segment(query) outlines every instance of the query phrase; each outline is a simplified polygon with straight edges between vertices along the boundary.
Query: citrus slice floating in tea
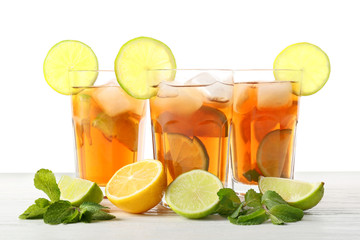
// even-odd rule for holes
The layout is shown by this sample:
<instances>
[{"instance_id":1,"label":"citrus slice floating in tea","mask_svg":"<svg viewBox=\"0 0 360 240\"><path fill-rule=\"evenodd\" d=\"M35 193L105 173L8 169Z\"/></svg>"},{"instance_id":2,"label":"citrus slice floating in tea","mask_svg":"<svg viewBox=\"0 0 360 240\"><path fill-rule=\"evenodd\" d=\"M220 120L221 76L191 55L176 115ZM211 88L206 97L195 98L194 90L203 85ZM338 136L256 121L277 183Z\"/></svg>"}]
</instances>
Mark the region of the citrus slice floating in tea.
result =
<instances>
[{"instance_id":1,"label":"citrus slice floating in tea","mask_svg":"<svg viewBox=\"0 0 360 240\"><path fill-rule=\"evenodd\" d=\"M45 79L50 86L56 91L65 95L69 95L76 92L72 87L73 85L85 87L93 85L98 75L98 61L96 56L90 47L80 41L70 40L66 40L58 43L50 49L44 61L43 70ZM69 70L91 70L81 74L81 77L74 74L72 74L71 83L69 77Z\"/></svg>"},{"instance_id":2,"label":"citrus slice floating in tea","mask_svg":"<svg viewBox=\"0 0 360 240\"><path fill-rule=\"evenodd\" d=\"M191 170L198 169L208 170L209 162L209 157L205 147L201 141L197 137L193 137L193 139L181 134L167 133L165 137L165 150L166 148L165 160L172 178L174 179L181 174L187 172Z\"/></svg>"},{"instance_id":3,"label":"citrus slice floating in tea","mask_svg":"<svg viewBox=\"0 0 360 240\"><path fill-rule=\"evenodd\" d=\"M302 80L300 81L301 89L296 91L297 94L304 96L311 95L317 92L324 86L328 79L330 74L330 62L328 57L326 53L321 49L315 45L306 42L302 42L291 45L284 49L276 58L273 65L273 69L289 69L302 70ZM299 81L300 74L295 73L292 71L274 71L275 79L281 81Z\"/></svg>"},{"instance_id":4,"label":"citrus slice floating in tea","mask_svg":"<svg viewBox=\"0 0 360 240\"><path fill-rule=\"evenodd\" d=\"M222 182L215 175L203 170L192 170L177 177L168 187L165 194L165 199L170 208L178 214L188 218L202 218L214 212L218 205L219 199L217 193L223 186Z\"/></svg>"},{"instance_id":5,"label":"citrus slice floating in tea","mask_svg":"<svg viewBox=\"0 0 360 240\"><path fill-rule=\"evenodd\" d=\"M105 192L107 197L114 205L123 210L132 213L142 213L156 206L161 200L166 187L166 178L163 166L161 162L157 160L143 160L138 162L127 165L117 171L106 185Z\"/></svg>"},{"instance_id":6,"label":"citrus slice floating in tea","mask_svg":"<svg viewBox=\"0 0 360 240\"><path fill-rule=\"evenodd\" d=\"M261 193L265 193L268 190L276 191L283 199L291 205L300 209L305 210L309 209L315 206L319 203L322 198L324 194L324 182L311 183L305 182L289 179L284 178L266 177L260 177L259 184L259 189Z\"/></svg>"},{"instance_id":7,"label":"citrus slice floating in tea","mask_svg":"<svg viewBox=\"0 0 360 240\"><path fill-rule=\"evenodd\" d=\"M281 129L275 130L267 134L263 139L259 145L257 153L257 164L260 170L264 176L269 177L280 177L282 172L285 165L285 162L291 160L286 158L289 157L288 153L291 142L292 136L292 129Z\"/></svg>"},{"instance_id":8,"label":"citrus slice floating in tea","mask_svg":"<svg viewBox=\"0 0 360 240\"><path fill-rule=\"evenodd\" d=\"M58 184L61 193L60 200L66 200L70 201L72 205L78 206L85 202L89 202L100 203L103 198L103 194L100 188L96 183L86 180L77 178L73 178L69 176L65 175L61 177L61 178Z\"/></svg>"},{"instance_id":9,"label":"citrus slice floating in tea","mask_svg":"<svg viewBox=\"0 0 360 240\"><path fill-rule=\"evenodd\" d=\"M169 47L163 43L155 39L147 37L139 37L129 41L122 46L115 60L115 71L117 79L122 88L130 95L139 99L147 99L156 95L157 89L153 87L163 81L169 81L173 80L175 76L173 71L147 71L153 69L175 69L176 67L175 59Z\"/></svg>"}]
</instances>

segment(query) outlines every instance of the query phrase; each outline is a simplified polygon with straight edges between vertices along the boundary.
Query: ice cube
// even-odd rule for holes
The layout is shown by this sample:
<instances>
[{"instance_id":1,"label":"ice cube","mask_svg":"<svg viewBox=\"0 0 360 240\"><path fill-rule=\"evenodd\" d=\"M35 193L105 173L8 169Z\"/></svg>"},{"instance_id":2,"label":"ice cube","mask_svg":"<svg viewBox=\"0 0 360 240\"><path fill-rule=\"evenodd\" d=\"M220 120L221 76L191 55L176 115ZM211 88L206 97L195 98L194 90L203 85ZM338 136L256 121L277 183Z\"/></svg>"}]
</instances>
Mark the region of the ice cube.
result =
<instances>
[{"instance_id":1,"label":"ice cube","mask_svg":"<svg viewBox=\"0 0 360 240\"><path fill-rule=\"evenodd\" d=\"M206 87L201 87L200 89L205 97L206 97L206 99L212 102L226 103L230 103L231 101L233 92L232 91L232 86L230 85L224 84L220 82L216 82Z\"/></svg>"},{"instance_id":2,"label":"ice cube","mask_svg":"<svg viewBox=\"0 0 360 240\"><path fill-rule=\"evenodd\" d=\"M216 77L207 72L204 72L199 74L187 81L186 80L186 84L191 85L208 85L219 81Z\"/></svg>"},{"instance_id":3,"label":"ice cube","mask_svg":"<svg viewBox=\"0 0 360 240\"><path fill-rule=\"evenodd\" d=\"M99 106L108 116L113 117L120 114L131 110L132 108L131 103L127 96L125 95L126 93L119 87L100 87L94 91L93 96L94 99Z\"/></svg>"},{"instance_id":4,"label":"ice cube","mask_svg":"<svg viewBox=\"0 0 360 240\"><path fill-rule=\"evenodd\" d=\"M157 95L157 96L161 98L170 98L177 97L179 93L178 92L177 87L167 85L166 83L162 83L159 85L159 89Z\"/></svg>"},{"instance_id":5,"label":"ice cube","mask_svg":"<svg viewBox=\"0 0 360 240\"><path fill-rule=\"evenodd\" d=\"M199 109L202 105L202 97L200 92L196 88L192 87L169 87L172 88L176 88L176 96L170 94L169 96L161 95L164 97L158 97L153 100L153 104L159 108L163 111L167 111L175 114L184 115L189 115L193 113ZM171 91L174 93L174 90Z\"/></svg>"},{"instance_id":6,"label":"ice cube","mask_svg":"<svg viewBox=\"0 0 360 240\"><path fill-rule=\"evenodd\" d=\"M186 84L193 85L200 85L198 88L201 92L206 101L224 103L230 103L232 98L232 86L223 83L215 76L207 72L204 72L199 74L193 78L187 81Z\"/></svg>"},{"instance_id":7,"label":"ice cube","mask_svg":"<svg viewBox=\"0 0 360 240\"><path fill-rule=\"evenodd\" d=\"M272 108L282 108L289 107L292 103L292 87L291 82L273 82L269 83L264 83L259 85L258 88L258 99L257 106L259 110L262 110Z\"/></svg>"},{"instance_id":8,"label":"ice cube","mask_svg":"<svg viewBox=\"0 0 360 240\"><path fill-rule=\"evenodd\" d=\"M242 113L246 113L252 110L252 108L256 106L255 105L256 101L251 101L250 96L251 96L251 92L254 88L252 84L243 83L239 83L234 85L234 110L237 112Z\"/></svg>"}]
</instances>

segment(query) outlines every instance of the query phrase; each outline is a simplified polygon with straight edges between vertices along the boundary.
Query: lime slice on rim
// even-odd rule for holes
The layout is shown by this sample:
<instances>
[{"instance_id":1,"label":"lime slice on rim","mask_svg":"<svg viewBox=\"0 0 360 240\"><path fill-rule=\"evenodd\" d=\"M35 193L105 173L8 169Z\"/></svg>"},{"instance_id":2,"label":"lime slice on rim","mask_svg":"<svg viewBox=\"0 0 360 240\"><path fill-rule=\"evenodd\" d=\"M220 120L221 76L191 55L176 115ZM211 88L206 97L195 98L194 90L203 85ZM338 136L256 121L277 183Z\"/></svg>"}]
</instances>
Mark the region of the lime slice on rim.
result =
<instances>
[{"instance_id":1,"label":"lime slice on rim","mask_svg":"<svg viewBox=\"0 0 360 240\"><path fill-rule=\"evenodd\" d=\"M66 200L70 201L72 205L78 206L85 202L89 202L100 203L103 198L103 194L100 188L96 183L86 180L77 178L73 178L69 176L63 175L58 184L61 193L60 200Z\"/></svg>"},{"instance_id":2,"label":"lime slice on rim","mask_svg":"<svg viewBox=\"0 0 360 240\"><path fill-rule=\"evenodd\" d=\"M173 211L182 216L189 218L201 218L213 213L218 206L219 200L217 193L219 189L223 188L222 182L215 175L203 170L192 170L177 177L168 187L165 193L165 199L167 203Z\"/></svg>"},{"instance_id":3,"label":"lime slice on rim","mask_svg":"<svg viewBox=\"0 0 360 240\"><path fill-rule=\"evenodd\" d=\"M174 79L175 71L147 71L154 69L175 69L176 67L175 59L169 47L157 40L147 37L139 37L129 41L122 46L115 60L115 71L117 79L121 87L130 95L139 99L148 99L151 97L156 95L157 90L153 87L163 81L170 81Z\"/></svg>"},{"instance_id":4,"label":"lime slice on rim","mask_svg":"<svg viewBox=\"0 0 360 240\"><path fill-rule=\"evenodd\" d=\"M271 190L277 192L288 204L301 209L304 210L310 209L318 204L322 198L324 194L324 182L310 183L290 179L270 177L260 177L259 182L259 189L261 193L265 193L267 190Z\"/></svg>"},{"instance_id":5,"label":"lime slice on rim","mask_svg":"<svg viewBox=\"0 0 360 240\"><path fill-rule=\"evenodd\" d=\"M71 85L83 86L84 87L93 85L98 75L98 62L96 56L90 47L80 41L70 40L65 40L54 45L49 51L45 59L43 67L44 76L46 81L55 91L65 95L69 95L77 91L72 90ZM94 70L81 74L81 77L77 77L73 74L72 83L70 83L69 74L69 70Z\"/></svg>"},{"instance_id":6,"label":"lime slice on rim","mask_svg":"<svg viewBox=\"0 0 360 240\"><path fill-rule=\"evenodd\" d=\"M273 69L290 69L303 70L302 74L301 89L299 94L303 96L311 95L317 92L324 86L328 79L330 74L330 62L328 57L326 53L321 49L315 45L306 42L302 42L291 45L284 49L276 58L273 65ZM299 79L294 79L294 72L290 71L274 71L275 79L281 81L299 81Z\"/></svg>"}]
</instances>

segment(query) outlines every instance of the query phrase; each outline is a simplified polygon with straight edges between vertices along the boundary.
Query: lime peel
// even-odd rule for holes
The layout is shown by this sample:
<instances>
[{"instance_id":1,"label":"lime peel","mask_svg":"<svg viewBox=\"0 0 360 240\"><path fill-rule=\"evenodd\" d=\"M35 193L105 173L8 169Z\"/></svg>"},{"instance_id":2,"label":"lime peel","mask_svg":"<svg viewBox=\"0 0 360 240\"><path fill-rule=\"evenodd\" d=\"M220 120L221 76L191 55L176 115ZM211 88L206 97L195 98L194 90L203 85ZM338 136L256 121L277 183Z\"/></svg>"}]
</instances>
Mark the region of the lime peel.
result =
<instances>
[{"instance_id":1,"label":"lime peel","mask_svg":"<svg viewBox=\"0 0 360 240\"><path fill-rule=\"evenodd\" d=\"M100 203L103 198L103 194L99 186L95 183L84 179L74 178L69 176L65 175L61 177L61 178L58 184L61 193L60 200L68 200L72 205L77 206L81 205L84 202L89 202Z\"/></svg>"},{"instance_id":2,"label":"lime peel","mask_svg":"<svg viewBox=\"0 0 360 240\"><path fill-rule=\"evenodd\" d=\"M219 199L217 193L219 189L223 188L222 182L214 175L206 171L197 169L182 174L175 179L168 187L165 193L165 199L170 208L178 214L188 218L201 218L213 213L216 209L219 203Z\"/></svg>"},{"instance_id":3,"label":"lime peel","mask_svg":"<svg viewBox=\"0 0 360 240\"><path fill-rule=\"evenodd\" d=\"M260 177L259 182L259 189L261 193L271 190L276 191L288 204L301 209L304 210L310 209L318 204L322 198L324 194L324 182L311 183L295 180L282 178L270 177Z\"/></svg>"}]
</instances>

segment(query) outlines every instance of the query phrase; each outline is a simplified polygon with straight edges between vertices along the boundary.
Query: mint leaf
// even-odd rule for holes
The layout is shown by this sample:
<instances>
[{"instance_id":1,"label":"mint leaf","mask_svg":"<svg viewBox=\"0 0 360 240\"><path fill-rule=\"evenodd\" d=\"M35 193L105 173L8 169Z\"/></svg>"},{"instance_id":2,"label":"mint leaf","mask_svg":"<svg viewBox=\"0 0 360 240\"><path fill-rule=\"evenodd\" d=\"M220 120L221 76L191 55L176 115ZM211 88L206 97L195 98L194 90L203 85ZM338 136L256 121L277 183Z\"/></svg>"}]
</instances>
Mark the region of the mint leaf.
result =
<instances>
[{"instance_id":1,"label":"mint leaf","mask_svg":"<svg viewBox=\"0 0 360 240\"><path fill-rule=\"evenodd\" d=\"M114 218L115 218L115 216L106 212L105 212L101 210L93 214L92 219L93 220L110 220Z\"/></svg>"},{"instance_id":2,"label":"mint leaf","mask_svg":"<svg viewBox=\"0 0 360 240\"><path fill-rule=\"evenodd\" d=\"M270 215L270 219L273 224L278 225L283 225L284 223L285 222L275 216L271 214L268 215Z\"/></svg>"},{"instance_id":3,"label":"mint leaf","mask_svg":"<svg viewBox=\"0 0 360 240\"><path fill-rule=\"evenodd\" d=\"M274 206L269 210L270 214L274 215L277 218L285 222L293 222L300 221L302 218L304 214L302 210L288 205L286 204L282 204L280 205L276 205Z\"/></svg>"},{"instance_id":4,"label":"mint leaf","mask_svg":"<svg viewBox=\"0 0 360 240\"><path fill-rule=\"evenodd\" d=\"M243 203L241 203L237 209L229 216L232 218L236 218L240 215L244 214Z\"/></svg>"},{"instance_id":5,"label":"mint leaf","mask_svg":"<svg viewBox=\"0 0 360 240\"><path fill-rule=\"evenodd\" d=\"M75 223L80 221L80 213L77 208L74 208L74 212L73 210L72 213L67 216L66 218L62 220L62 223L66 224Z\"/></svg>"},{"instance_id":6,"label":"mint leaf","mask_svg":"<svg viewBox=\"0 0 360 240\"><path fill-rule=\"evenodd\" d=\"M268 215L266 213L265 209L261 208L249 214L245 215L241 215L237 218L234 218L228 217L231 223L239 225L256 225L260 224L264 222L268 219Z\"/></svg>"},{"instance_id":7,"label":"mint leaf","mask_svg":"<svg viewBox=\"0 0 360 240\"><path fill-rule=\"evenodd\" d=\"M50 205L51 203L50 201L44 198L37 198L39 199L35 200L35 203L38 207L43 208L44 208Z\"/></svg>"},{"instance_id":8,"label":"mint leaf","mask_svg":"<svg viewBox=\"0 0 360 240\"><path fill-rule=\"evenodd\" d=\"M35 187L40 190L44 191L47 196L49 197L52 202L58 201L60 198L60 191L58 186L56 182L56 179L54 175L51 170L45 169L41 169L35 174L34 183Z\"/></svg>"},{"instance_id":9,"label":"mint leaf","mask_svg":"<svg viewBox=\"0 0 360 240\"><path fill-rule=\"evenodd\" d=\"M32 205L26 209L24 213L19 216L20 219L42 219L45 212L46 212L47 208L48 207L40 207L36 204L34 204Z\"/></svg>"},{"instance_id":10,"label":"mint leaf","mask_svg":"<svg viewBox=\"0 0 360 240\"><path fill-rule=\"evenodd\" d=\"M255 190L254 189L250 189L246 192L245 196L245 200L246 206L250 207L259 208L262 206L261 201L261 195L263 194L255 192Z\"/></svg>"},{"instance_id":11,"label":"mint leaf","mask_svg":"<svg viewBox=\"0 0 360 240\"><path fill-rule=\"evenodd\" d=\"M233 190L229 188L221 188L217 193L218 196L220 201L217 209L216 212L217 213L223 216L227 216L232 214L240 205L241 203L240 199L234 191L235 190Z\"/></svg>"},{"instance_id":12,"label":"mint leaf","mask_svg":"<svg viewBox=\"0 0 360 240\"><path fill-rule=\"evenodd\" d=\"M250 169L252 170L249 170L242 175L250 182L253 181L255 182L258 182L258 180L260 176L260 174L254 169Z\"/></svg>"},{"instance_id":13,"label":"mint leaf","mask_svg":"<svg viewBox=\"0 0 360 240\"><path fill-rule=\"evenodd\" d=\"M273 207L277 205L284 204L288 205L287 204L287 203L279 194L274 191L268 190L263 195L261 199L261 203L266 206L269 210Z\"/></svg>"},{"instance_id":14,"label":"mint leaf","mask_svg":"<svg viewBox=\"0 0 360 240\"><path fill-rule=\"evenodd\" d=\"M115 216L107 213L102 210L104 209L108 209L108 207L103 206L99 204L91 202L85 202L81 204L79 208L80 210L80 220L84 222L91 222L91 220L109 220L115 218Z\"/></svg>"},{"instance_id":15,"label":"mint leaf","mask_svg":"<svg viewBox=\"0 0 360 240\"><path fill-rule=\"evenodd\" d=\"M59 200L48 207L48 208L44 215L44 221L45 223L55 225L53 224L68 223L71 221L69 219L73 218L73 217L75 213L73 212L77 211L77 207L72 207L71 203L69 201Z\"/></svg>"}]
</instances>

